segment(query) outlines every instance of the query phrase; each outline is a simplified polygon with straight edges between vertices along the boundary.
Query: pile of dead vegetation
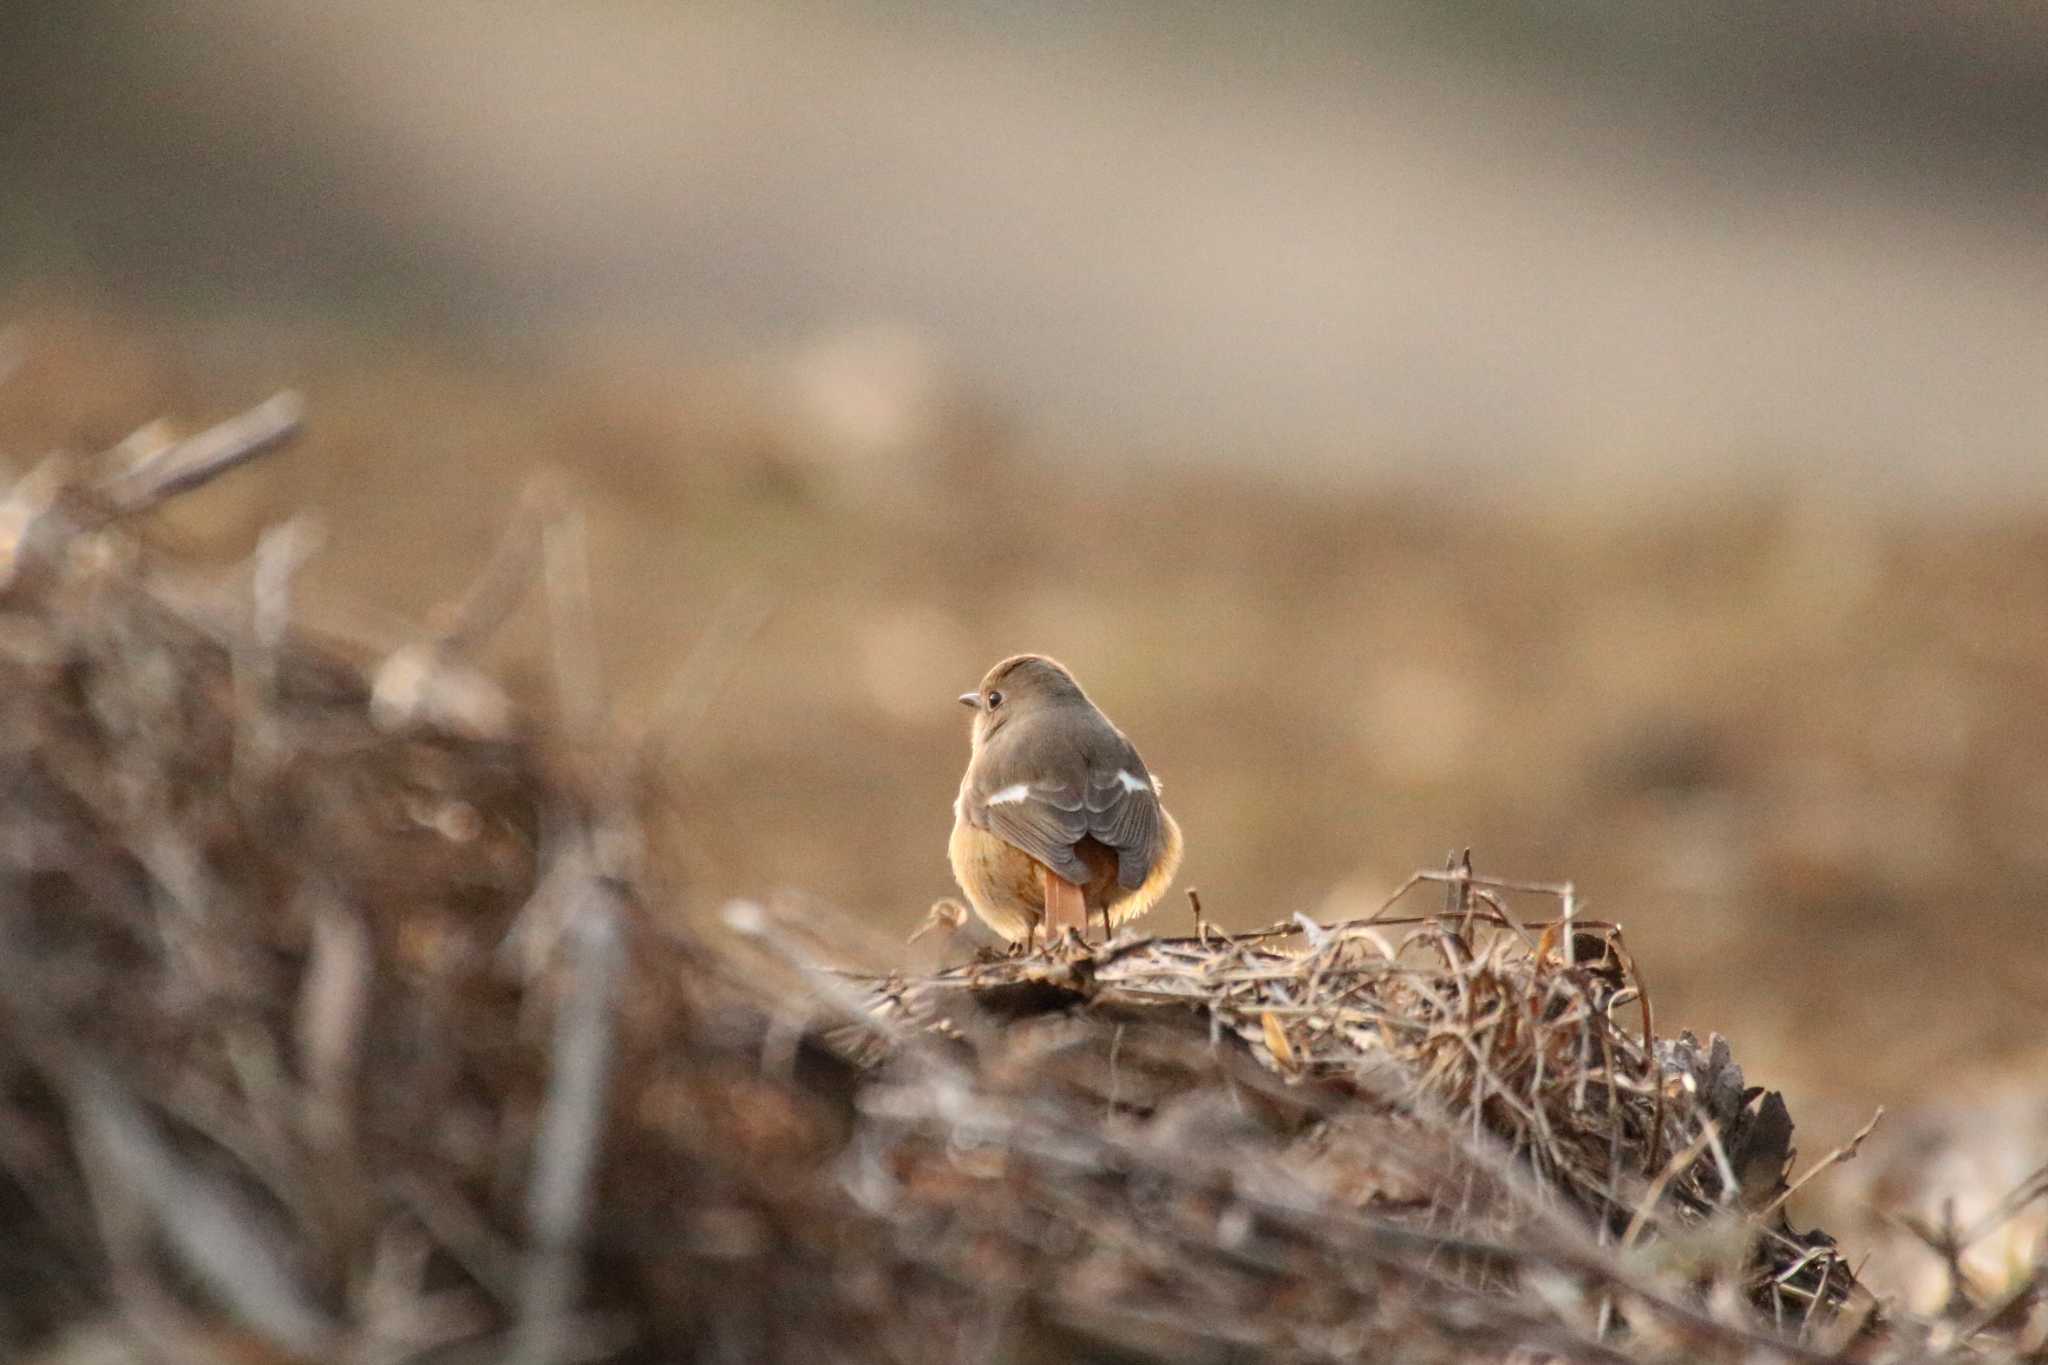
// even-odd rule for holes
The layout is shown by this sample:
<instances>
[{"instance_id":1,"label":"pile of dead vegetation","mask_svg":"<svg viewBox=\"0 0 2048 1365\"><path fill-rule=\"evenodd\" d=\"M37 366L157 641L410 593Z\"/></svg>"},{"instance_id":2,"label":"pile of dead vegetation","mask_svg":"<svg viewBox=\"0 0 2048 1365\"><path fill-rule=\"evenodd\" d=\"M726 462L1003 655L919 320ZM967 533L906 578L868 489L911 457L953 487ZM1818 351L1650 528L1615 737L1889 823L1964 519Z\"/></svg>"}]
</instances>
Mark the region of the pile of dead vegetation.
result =
<instances>
[{"instance_id":1,"label":"pile of dead vegetation","mask_svg":"<svg viewBox=\"0 0 2048 1365\"><path fill-rule=\"evenodd\" d=\"M1434 913L1227 935L1063 945L908 980L837 973L843 923L776 903L728 906L716 931L681 916L645 834L656 751L608 726L591 674L574 514L529 518L471 591L413 640L377 649L307 637L291 606L307 528L280 527L241 574L203 586L132 534L134 517L290 435L297 412L278 402L192 440L39 466L0 503L0 1354L10 1359L457 1360L2016 1360L2041 1345L2031 1292L1922 1321L1883 1312L1829 1238L1786 1222L1792 1127L1781 1101L1747 1087L1724 1043L1661 1037L1618 930L1579 915L1564 888L1532 924L1510 902L1533 892L1452 867L1404 890L1445 897ZM525 716L469 660L529 584L543 588L559 644L551 718Z\"/></svg>"}]
</instances>

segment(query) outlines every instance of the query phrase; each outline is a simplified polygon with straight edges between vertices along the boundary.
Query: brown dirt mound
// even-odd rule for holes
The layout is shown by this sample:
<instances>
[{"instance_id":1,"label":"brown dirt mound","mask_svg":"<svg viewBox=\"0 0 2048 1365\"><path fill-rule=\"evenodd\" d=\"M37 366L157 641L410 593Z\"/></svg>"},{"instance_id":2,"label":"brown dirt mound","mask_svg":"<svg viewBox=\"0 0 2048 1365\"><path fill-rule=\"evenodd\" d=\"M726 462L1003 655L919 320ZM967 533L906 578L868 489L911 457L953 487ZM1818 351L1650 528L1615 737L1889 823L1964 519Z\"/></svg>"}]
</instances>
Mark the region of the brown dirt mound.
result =
<instances>
[{"instance_id":1,"label":"brown dirt mound","mask_svg":"<svg viewBox=\"0 0 2048 1365\"><path fill-rule=\"evenodd\" d=\"M1047 949L906 980L832 972L841 925L819 914L735 904L724 937L680 926L642 826L647 751L610 738L583 671L573 514L538 519L431 633L379 657L295 631L289 589L305 531L284 527L226 589L198 591L126 529L127 519L288 436L289 404L134 461L39 469L0 506L0 1261L0 1353L64 1362L97 1350L185 1359L1516 1360L2004 1359L2027 1344L2031 1288L2000 1305L1959 1301L1940 1323L1885 1320L1824 1234L1794 1232L1781 1214L1792 1129L1780 1102L1746 1088L1723 1043L1659 1038L1620 934L1571 912L1527 924L1507 906L1518 888L1450 868L1440 914ZM463 659L537 562L556 611L559 717L521 717Z\"/></svg>"}]
</instances>

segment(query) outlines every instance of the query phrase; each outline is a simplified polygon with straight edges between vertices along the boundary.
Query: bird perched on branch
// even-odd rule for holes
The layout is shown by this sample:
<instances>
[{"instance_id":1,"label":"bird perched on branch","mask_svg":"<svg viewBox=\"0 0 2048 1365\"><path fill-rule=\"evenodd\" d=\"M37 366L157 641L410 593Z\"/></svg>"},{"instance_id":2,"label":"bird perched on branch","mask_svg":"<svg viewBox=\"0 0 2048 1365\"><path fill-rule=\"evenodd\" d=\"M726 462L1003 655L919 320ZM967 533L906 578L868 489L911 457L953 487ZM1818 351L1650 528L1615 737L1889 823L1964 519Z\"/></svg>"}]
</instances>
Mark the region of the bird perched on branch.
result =
<instances>
[{"instance_id":1,"label":"bird perched on branch","mask_svg":"<svg viewBox=\"0 0 2048 1365\"><path fill-rule=\"evenodd\" d=\"M1064 666L1044 656L1018 655L1000 662L959 702L975 710L970 761L958 793L949 851L954 875L981 919L1010 942L1032 941L1043 927L1048 938L1101 924L1104 934L1153 906L1170 884L1183 854L1181 831L1159 800L1159 786L1130 742L1097 708Z\"/></svg>"}]
</instances>

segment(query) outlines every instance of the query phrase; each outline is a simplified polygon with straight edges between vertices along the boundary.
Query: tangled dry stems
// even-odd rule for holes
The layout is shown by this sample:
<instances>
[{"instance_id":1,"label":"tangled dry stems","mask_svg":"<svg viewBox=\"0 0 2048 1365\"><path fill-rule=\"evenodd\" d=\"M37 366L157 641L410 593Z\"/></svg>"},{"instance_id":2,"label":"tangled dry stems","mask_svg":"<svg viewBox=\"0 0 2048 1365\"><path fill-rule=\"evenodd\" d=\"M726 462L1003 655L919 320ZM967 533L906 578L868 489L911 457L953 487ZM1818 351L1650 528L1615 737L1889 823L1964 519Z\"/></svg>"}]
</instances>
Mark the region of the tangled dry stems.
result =
<instances>
[{"instance_id":1,"label":"tangled dry stems","mask_svg":"<svg viewBox=\"0 0 2048 1365\"><path fill-rule=\"evenodd\" d=\"M1092 951L991 960L919 980L874 982L880 1016L951 1033L960 1012L1035 987L1034 1013L1072 1010L1206 1027L1213 1042L1226 1037L1266 1071L1327 1099L1342 1099L1300 1140L1314 1147L1360 1123L1416 1129L1375 1162L1407 1161L1401 1178L1353 1203L1396 1211L1405 1222L1500 1244L1474 1259L1475 1285L1499 1285L1524 1261L1515 1239L1530 1234L1592 1236L1592 1247L1636 1248L1650 1234L1666 1241L1720 1221L1740 1227L1742 1289L1751 1300L1805 1329L1836 1320L1858 1286L1825 1235L1796 1233L1775 1215L1792 1133L1779 1096L1745 1089L1724 1040L1654 1039L1646 1002L1615 925L1578 918L1523 925L1501 903L1508 885L1474 877L1467 864L1410 882L1443 882L1453 900L1446 914L1319 925L1303 920L1251 934L1129 940ZM1110 1117L1151 1118L1145 1103L1123 1098ZM1624 1013L1642 1021L1634 1031L1617 1024Z\"/></svg>"},{"instance_id":2,"label":"tangled dry stems","mask_svg":"<svg viewBox=\"0 0 2048 1365\"><path fill-rule=\"evenodd\" d=\"M297 412L288 402L122 468L48 466L19 481L0 513L0 1263L0 1354L62 1363L106 1346L147 1359L788 1359L2017 1360L2040 1345L2031 1291L1925 1323L1882 1314L1827 1237L1793 1230L1782 1214L1791 1130L1781 1101L1746 1088L1724 1042L1659 1037L1618 929L1580 916L1567 895L1533 924L1465 863L1416 881L1447 896L1437 914L1049 949L909 979L848 977L844 920L778 904L732 907L724 933L676 917L640 818L654 767L607 735L578 622L584 604L574 527L546 497L439 628L385 651L310 643L293 616L290 585L312 539L281 530L226 590L197 593L122 520L287 438ZM525 717L467 659L539 574L563 641L555 720Z\"/></svg>"}]
</instances>

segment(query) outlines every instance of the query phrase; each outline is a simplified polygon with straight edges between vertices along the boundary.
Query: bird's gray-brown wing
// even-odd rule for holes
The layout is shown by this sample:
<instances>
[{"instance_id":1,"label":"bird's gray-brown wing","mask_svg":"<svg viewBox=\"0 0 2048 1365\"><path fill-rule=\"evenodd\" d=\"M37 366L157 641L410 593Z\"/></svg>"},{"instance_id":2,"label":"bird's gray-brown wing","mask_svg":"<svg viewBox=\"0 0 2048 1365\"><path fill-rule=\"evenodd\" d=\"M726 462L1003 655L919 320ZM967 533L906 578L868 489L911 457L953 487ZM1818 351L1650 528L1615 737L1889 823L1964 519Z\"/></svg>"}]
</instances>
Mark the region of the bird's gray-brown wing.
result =
<instances>
[{"instance_id":1,"label":"bird's gray-brown wing","mask_svg":"<svg viewBox=\"0 0 2048 1365\"><path fill-rule=\"evenodd\" d=\"M1118 853L1118 882L1126 889L1141 887L1157 859L1161 843L1161 808L1155 783L1130 744L1118 734L1116 746L1105 746L1091 765L1085 804L1092 836Z\"/></svg>"},{"instance_id":2,"label":"bird's gray-brown wing","mask_svg":"<svg viewBox=\"0 0 2048 1365\"><path fill-rule=\"evenodd\" d=\"M1038 745L1018 742L1024 736L1015 727L994 737L978 756L962 789L963 813L972 825L988 830L1072 882L1082 884L1090 878L1087 867L1074 850L1090 829L1085 799L1086 771L1078 762Z\"/></svg>"},{"instance_id":3,"label":"bird's gray-brown wing","mask_svg":"<svg viewBox=\"0 0 2048 1365\"><path fill-rule=\"evenodd\" d=\"M1162 823L1157 792L1143 763L1127 740L1093 709L1035 718L993 737L977 763L966 793L968 819L1026 852L1071 882L1086 883L1090 871L1074 849L1090 835L1118 854L1118 883L1132 890L1142 884L1159 853Z\"/></svg>"}]
</instances>

